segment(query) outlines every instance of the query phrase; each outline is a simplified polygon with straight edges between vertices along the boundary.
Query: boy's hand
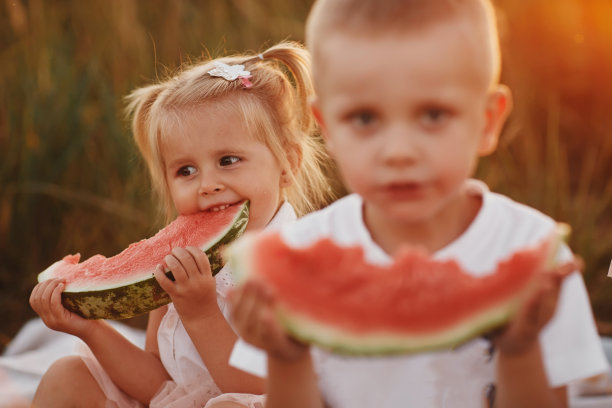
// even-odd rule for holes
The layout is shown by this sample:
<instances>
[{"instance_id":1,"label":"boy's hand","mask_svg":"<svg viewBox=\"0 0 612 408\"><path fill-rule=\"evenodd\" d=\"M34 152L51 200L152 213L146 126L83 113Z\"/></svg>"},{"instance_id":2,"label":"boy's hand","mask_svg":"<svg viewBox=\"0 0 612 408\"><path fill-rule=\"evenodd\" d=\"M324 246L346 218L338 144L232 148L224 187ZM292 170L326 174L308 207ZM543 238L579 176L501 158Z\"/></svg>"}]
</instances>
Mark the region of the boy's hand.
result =
<instances>
[{"instance_id":1,"label":"boy's hand","mask_svg":"<svg viewBox=\"0 0 612 408\"><path fill-rule=\"evenodd\" d=\"M216 296L216 281L212 275L209 262L205 252L195 247L175 248L164 259L167 268L171 270L174 277L174 282L165 275L163 265L158 265L154 273L156 279L160 285L170 296L176 309L184 323L206 317L219 312Z\"/></svg>"},{"instance_id":2,"label":"boy's hand","mask_svg":"<svg viewBox=\"0 0 612 408\"><path fill-rule=\"evenodd\" d=\"M65 287L65 282L60 279L49 279L37 284L32 291L29 301L32 308L50 329L63 332L80 337L88 333L90 328L94 322L86 319L66 309L61 302L61 295Z\"/></svg>"},{"instance_id":3,"label":"boy's hand","mask_svg":"<svg viewBox=\"0 0 612 408\"><path fill-rule=\"evenodd\" d=\"M299 342L288 335L281 326L276 317L276 296L262 281L246 281L242 286L233 290L228 297L232 312L232 320L239 335L247 342L266 351L271 355L282 360L294 360L302 357L310 351L308 345Z\"/></svg>"},{"instance_id":4,"label":"boy's hand","mask_svg":"<svg viewBox=\"0 0 612 408\"><path fill-rule=\"evenodd\" d=\"M542 329L554 315L557 305L558 298L563 280L571 273L582 268L582 262L576 259L540 273L535 277L533 289L528 293L513 319L508 324L499 334L494 337L494 342L499 351L508 355L519 355L528 351L537 343L539 334Z\"/></svg>"}]
</instances>

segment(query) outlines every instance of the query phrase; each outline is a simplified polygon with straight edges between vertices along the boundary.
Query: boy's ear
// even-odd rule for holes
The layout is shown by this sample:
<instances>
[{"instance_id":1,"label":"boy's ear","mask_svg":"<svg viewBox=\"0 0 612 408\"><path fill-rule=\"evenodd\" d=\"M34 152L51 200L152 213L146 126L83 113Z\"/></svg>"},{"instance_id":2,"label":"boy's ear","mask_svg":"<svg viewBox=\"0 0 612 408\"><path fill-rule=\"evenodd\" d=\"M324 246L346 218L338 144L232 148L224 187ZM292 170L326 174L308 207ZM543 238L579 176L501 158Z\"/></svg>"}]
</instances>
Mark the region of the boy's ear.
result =
<instances>
[{"instance_id":1,"label":"boy's ear","mask_svg":"<svg viewBox=\"0 0 612 408\"><path fill-rule=\"evenodd\" d=\"M328 133L325 121L324 122L323 116L321 112L318 99L316 97L312 99L310 104L313 115L321 131L321 134L325 142L327 148L329 152L333 154L333 146Z\"/></svg>"},{"instance_id":2,"label":"boy's ear","mask_svg":"<svg viewBox=\"0 0 612 408\"><path fill-rule=\"evenodd\" d=\"M314 117L322 132L325 138L327 132L325 123L319 106L319 102L318 98L314 97L310 100L310 107Z\"/></svg>"},{"instance_id":3,"label":"boy's ear","mask_svg":"<svg viewBox=\"0 0 612 408\"><path fill-rule=\"evenodd\" d=\"M481 140L478 152L480 156L485 156L491 154L496 150L501 132L504 124L512 109L512 97L510 89L506 86L500 84L488 95L488 99L486 103L486 121Z\"/></svg>"}]
</instances>

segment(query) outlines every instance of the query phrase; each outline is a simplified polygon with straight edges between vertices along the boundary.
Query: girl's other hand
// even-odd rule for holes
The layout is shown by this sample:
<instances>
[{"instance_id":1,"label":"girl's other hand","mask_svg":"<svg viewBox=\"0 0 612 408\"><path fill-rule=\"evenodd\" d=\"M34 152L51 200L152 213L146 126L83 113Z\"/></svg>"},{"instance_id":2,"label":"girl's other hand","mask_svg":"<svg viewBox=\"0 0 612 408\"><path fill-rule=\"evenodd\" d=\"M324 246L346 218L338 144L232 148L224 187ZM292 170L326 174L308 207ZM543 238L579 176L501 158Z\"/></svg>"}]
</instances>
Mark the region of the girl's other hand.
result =
<instances>
[{"instance_id":1,"label":"girl's other hand","mask_svg":"<svg viewBox=\"0 0 612 408\"><path fill-rule=\"evenodd\" d=\"M276 298L274 294L262 281L248 281L232 291L228 298L231 309L234 326L238 333L244 340L258 348L265 350L271 355L282 360L293 360L303 357L309 350L308 345L299 342L288 335L281 326L276 316Z\"/></svg>"},{"instance_id":2,"label":"girl's other hand","mask_svg":"<svg viewBox=\"0 0 612 408\"><path fill-rule=\"evenodd\" d=\"M165 264L172 272L174 281L165 275L163 265L158 265L154 273L156 279L160 285L170 296L178 313L184 323L203 318L218 313L218 306L216 298L216 281L212 275L209 262L205 252L195 247L174 248L171 253L164 258Z\"/></svg>"},{"instance_id":3,"label":"girl's other hand","mask_svg":"<svg viewBox=\"0 0 612 408\"><path fill-rule=\"evenodd\" d=\"M88 333L94 321L88 320L66 309L61 302L61 295L65 287L65 281L58 279L51 279L38 283L33 289L29 300L32 308L40 317L48 328L54 330L64 332L81 338Z\"/></svg>"},{"instance_id":4,"label":"girl's other hand","mask_svg":"<svg viewBox=\"0 0 612 408\"><path fill-rule=\"evenodd\" d=\"M528 351L537 343L539 334L542 329L550 320L555 312L560 291L563 280L574 271L582 269L582 263L579 258L539 273L534 279L534 284L531 291L529 291L514 317L504 329L494 338L494 342L499 351L508 355L519 355Z\"/></svg>"}]
</instances>

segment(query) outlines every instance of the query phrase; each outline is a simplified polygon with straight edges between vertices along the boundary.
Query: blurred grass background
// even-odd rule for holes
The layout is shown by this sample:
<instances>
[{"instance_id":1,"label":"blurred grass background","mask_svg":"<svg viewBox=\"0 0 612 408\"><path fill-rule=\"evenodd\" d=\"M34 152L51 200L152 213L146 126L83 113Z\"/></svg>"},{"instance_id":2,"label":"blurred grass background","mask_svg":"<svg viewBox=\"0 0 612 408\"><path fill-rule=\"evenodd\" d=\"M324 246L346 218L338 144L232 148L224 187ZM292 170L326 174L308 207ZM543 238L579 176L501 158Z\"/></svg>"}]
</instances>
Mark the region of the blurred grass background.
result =
<instances>
[{"instance_id":1,"label":"blurred grass background","mask_svg":"<svg viewBox=\"0 0 612 408\"><path fill-rule=\"evenodd\" d=\"M132 89L176 69L183 62L205 55L247 50L258 51L282 39L303 40L303 24L312 0L173 0L91 0L0 0L0 109L0 311L0 351L33 314L27 302L38 273L66 254L80 252L84 258L100 253L111 257L131 242L150 236L162 226L149 193L150 187L145 169L137 154L123 112L123 97ZM612 280L606 277L612 254L612 109L612 3L608 0L498 0L504 55L503 81L513 89L516 104L497 153L481 163L478 175L493 188L573 226L572 248L586 260L585 276L601 334L612 334Z\"/></svg>"}]
</instances>

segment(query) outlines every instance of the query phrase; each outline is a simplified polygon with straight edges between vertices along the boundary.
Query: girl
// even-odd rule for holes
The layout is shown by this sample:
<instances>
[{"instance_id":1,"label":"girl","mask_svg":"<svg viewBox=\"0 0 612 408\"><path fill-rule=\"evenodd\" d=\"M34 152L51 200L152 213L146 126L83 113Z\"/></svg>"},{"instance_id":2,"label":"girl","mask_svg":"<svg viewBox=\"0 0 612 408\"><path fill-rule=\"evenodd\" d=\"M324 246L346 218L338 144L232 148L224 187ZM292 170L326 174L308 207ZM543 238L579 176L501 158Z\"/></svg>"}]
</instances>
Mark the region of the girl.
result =
<instances>
[{"instance_id":1,"label":"girl","mask_svg":"<svg viewBox=\"0 0 612 408\"><path fill-rule=\"evenodd\" d=\"M307 37L312 56L317 98L313 106L329 150L352 194L282 229L283 238L292 246L307 245L320 238L330 238L343 245L361 245L369 262L386 265L402 245L423 246L439 259L456 259L470 274L482 275L516 250L539 242L551 232L556 223L544 214L493 192L472 177L479 157L492 153L510 106L510 90L498 83L500 63L493 8L488 0L386 0L318 0L309 18ZM233 303L236 328L244 339L268 351L268 380L267 407L391 407L567 407L566 386L572 381L609 370L594 324L585 287L569 249L564 246L560 266L542 272L532 295L528 297L512 322L490 342L482 337L453 350L382 358L344 357L313 347L312 351L285 335L274 317L274 294L260 282L252 282L237 291Z\"/></svg>"},{"instance_id":2,"label":"girl","mask_svg":"<svg viewBox=\"0 0 612 408\"><path fill-rule=\"evenodd\" d=\"M154 185L168 216L206 211L219 211L244 200L250 200L250 217L247 230L270 228L292 221L299 215L323 205L331 198L324 173L322 147L313 136L314 124L307 101L312 93L308 53L297 43L283 42L258 55L241 55L202 62L163 82L136 90L128 98L135 140L147 164ZM134 346L103 321L84 320L63 308L59 299L64 286L62 281L52 279L34 287L29 303L50 328L75 335L87 344L91 352L58 360L43 377L34 398L34 406L57 407L76 406L89 407L161 407L210 406L231 400L248 407L257 402L257 397L247 395L263 393L263 381L227 365L236 336L228 324L225 296L233 281L226 267L213 279L206 255L194 248L174 248L164 262L174 272L175 282L166 278L160 265L154 276L169 294L173 303L150 313L144 351ZM216 397L229 392L239 394Z\"/></svg>"}]
</instances>

